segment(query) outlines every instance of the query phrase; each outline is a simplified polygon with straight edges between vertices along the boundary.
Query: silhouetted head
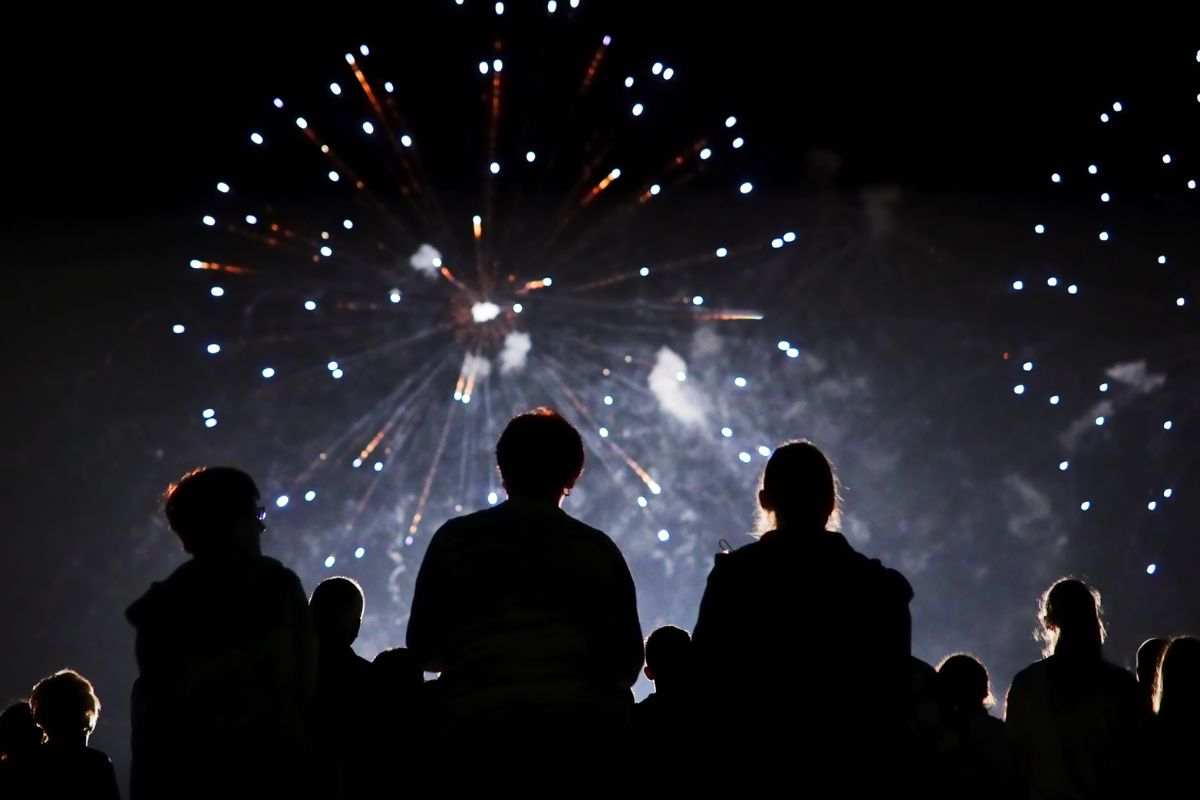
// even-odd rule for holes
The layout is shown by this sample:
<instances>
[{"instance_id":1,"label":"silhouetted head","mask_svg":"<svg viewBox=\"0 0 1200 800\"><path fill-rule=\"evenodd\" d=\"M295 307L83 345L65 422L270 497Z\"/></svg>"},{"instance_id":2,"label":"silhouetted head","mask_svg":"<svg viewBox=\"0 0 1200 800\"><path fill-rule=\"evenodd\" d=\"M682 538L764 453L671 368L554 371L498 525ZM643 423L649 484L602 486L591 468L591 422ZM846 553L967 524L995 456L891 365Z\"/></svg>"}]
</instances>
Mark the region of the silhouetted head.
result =
<instances>
[{"instance_id":1,"label":"silhouetted head","mask_svg":"<svg viewBox=\"0 0 1200 800\"><path fill-rule=\"evenodd\" d=\"M100 702L91 683L76 671L65 668L40 681L33 687L29 702L35 722L44 731L48 744L63 744L86 743L88 737L94 731L100 712Z\"/></svg>"},{"instance_id":2,"label":"silhouetted head","mask_svg":"<svg viewBox=\"0 0 1200 800\"><path fill-rule=\"evenodd\" d=\"M1173 638L1162 654L1155 686L1155 708L1160 717L1193 725L1200 724L1200 639L1188 636Z\"/></svg>"},{"instance_id":3,"label":"silhouetted head","mask_svg":"<svg viewBox=\"0 0 1200 800\"><path fill-rule=\"evenodd\" d=\"M322 644L337 647L349 647L358 636L364 609L365 599L360 585L351 578L338 576L323 580L312 593L310 606L318 639Z\"/></svg>"},{"instance_id":4,"label":"silhouetted head","mask_svg":"<svg viewBox=\"0 0 1200 800\"><path fill-rule=\"evenodd\" d=\"M424 682L423 670L419 661L407 648L397 647L380 652L371 664L371 674L378 685L403 692L410 692L421 688Z\"/></svg>"},{"instance_id":5,"label":"silhouetted head","mask_svg":"<svg viewBox=\"0 0 1200 800\"><path fill-rule=\"evenodd\" d=\"M496 449L497 462L504 487L509 496L559 502L562 496L574 486L583 469L584 453L582 440L577 430L564 418L549 408L540 407L532 411L515 417L508 423L499 440Z\"/></svg>"},{"instance_id":6,"label":"silhouetted head","mask_svg":"<svg viewBox=\"0 0 1200 800\"><path fill-rule=\"evenodd\" d=\"M34 720L33 713L28 701L20 701L11 705L0 714L0 762L21 760L35 753L43 738L42 731Z\"/></svg>"},{"instance_id":7,"label":"silhouetted head","mask_svg":"<svg viewBox=\"0 0 1200 800\"><path fill-rule=\"evenodd\" d=\"M764 471L758 498L768 527L814 528L821 529L838 523L838 484L831 464L822 452L810 441L792 441L776 449L770 458Z\"/></svg>"},{"instance_id":8,"label":"silhouetted head","mask_svg":"<svg viewBox=\"0 0 1200 800\"><path fill-rule=\"evenodd\" d=\"M688 632L678 627L668 625L655 629L648 638L645 647L646 664L644 670L645 676L656 684L656 689L670 688L685 682L690 678L692 665L692 647L691 638Z\"/></svg>"},{"instance_id":9,"label":"silhouetted head","mask_svg":"<svg viewBox=\"0 0 1200 800\"><path fill-rule=\"evenodd\" d=\"M1039 612L1040 631L1038 635L1045 645L1044 655L1056 654L1073 656L1099 657L1106 634L1102 619L1102 606L1100 593L1083 581L1075 578L1062 578L1055 582L1041 597Z\"/></svg>"},{"instance_id":10,"label":"silhouetted head","mask_svg":"<svg viewBox=\"0 0 1200 800\"><path fill-rule=\"evenodd\" d=\"M956 712L964 712L988 709L995 703L991 693L989 673L983 663L973 656L965 653L959 653L948 656L937 667L937 679L939 694L948 708Z\"/></svg>"},{"instance_id":11,"label":"silhouetted head","mask_svg":"<svg viewBox=\"0 0 1200 800\"><path fill-rule=\"evenodd\" d=\"M1139 684L1144 687L1152 687L1157 673L1160 660L1169 642L1168 638L1154 637L1144 641L1137 650L1135 661L1135 671Z\"/></svg>"},{"instance_id":12,"label":"silhouetted head","mask_svg":"<svg viewBox=\"0 0 1200 800\"><path fill-rule=\"evenodd\" d=\"M186 551L194 555L223 554L234 552L258 552L260 535L264 529L265 510L261 507L259 490L251 477L243 471L229 467L208 467L193 470L168 487L164 496L164 509L169 525L180 538Z\"/></svg>"}]
</instances>

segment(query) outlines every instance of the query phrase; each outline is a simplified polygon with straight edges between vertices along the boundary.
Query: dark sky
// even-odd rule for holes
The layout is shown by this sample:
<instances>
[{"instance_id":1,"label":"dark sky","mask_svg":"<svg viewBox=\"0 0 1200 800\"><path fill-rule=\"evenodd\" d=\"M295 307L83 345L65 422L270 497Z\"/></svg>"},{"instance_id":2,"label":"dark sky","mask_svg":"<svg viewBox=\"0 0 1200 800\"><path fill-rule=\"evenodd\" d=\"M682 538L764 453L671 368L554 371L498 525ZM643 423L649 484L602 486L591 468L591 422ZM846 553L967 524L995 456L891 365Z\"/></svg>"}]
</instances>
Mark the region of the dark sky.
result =
<instances>
[{"instance_id":1,"label":"dark sky","mask_svg":"<svg viewBox=\"0 0 1200 800\"><path fill-rule=\"evenodd\" d=\"M0 696L16 695L53 668L71 662L122 694L132 653L118 603L140 590L132 584L93 603L88 574L117 575L142 587L156 575L126 575L116 566L157 545L124 533L155 513L153 490L191 457L171 431L173 411L157 406L156 398L188 384L183 369L152 347L160 338L156 311L171 301L163 263L178 258L178 233L198 212L196 199L226 155L215 142L244 134L245 124L278 85L320 81L316 60L364 41L397 41L415 53L443 46L456 30L452 2L395 3L405 11L283 11L264 15L239 7L187 7L179 17L133 15L118 11L31 22L4 53L4 219L0 219L4 357L2 507L6 521L0 557L12 578L1 587ZM1005 7L1003 14L984 19L952 14L780 14L781 3L583 2L582 22L680 65L690 97L736 101L770 145L772 180L801 192L811 187L811 152L830 151L840 155L839 190L896 183L915 199L929 232L944 218L1002 216L1043 192L1049 155L1087 149L1091 129L1081 124L1117 98L1134 97L1162 121L1148 130L1175 130L1171 100L1200 86L1181 18L1133 19ZM943 247L971 250L972 227L963 223L946 232ZM120 753L123 728L114 722L100 742ZM1146 147L1182 147L1186 142L1146 140ZM114 696L109 708L122 715L125 699Z\"/></svg>"}]
</instances>

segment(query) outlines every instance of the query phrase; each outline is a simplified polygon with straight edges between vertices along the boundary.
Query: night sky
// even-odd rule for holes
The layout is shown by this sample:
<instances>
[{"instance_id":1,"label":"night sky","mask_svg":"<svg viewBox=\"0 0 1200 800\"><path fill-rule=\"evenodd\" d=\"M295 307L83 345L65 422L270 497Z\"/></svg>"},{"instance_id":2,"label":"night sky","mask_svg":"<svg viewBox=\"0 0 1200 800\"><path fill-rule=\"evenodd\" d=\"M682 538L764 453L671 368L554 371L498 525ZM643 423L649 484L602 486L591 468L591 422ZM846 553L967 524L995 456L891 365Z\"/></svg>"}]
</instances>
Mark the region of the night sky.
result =
<instances>
[{"instance_id":1,"label":"night sky","mask_svg":"<svg viewBox=\"0 0 1200 800\"><path fill-rule=\"evenodd\" d=\"M1182 442L1195 442L1197 376L1195 306L1182 316L1160 297L1197 297L1196 197L1181 203L1183 180L1200 172L1200 64L1178 18L1089 20L1016 10L1004 18L780 16L774 4L622 3L585 0L572 29L583 35L609 33L632 50L677 66L687 108L733 107L750 128L755 172L769 213L805 221L795 258L746 290L709 280L704 291L771 306L762 336L726 341L729 359L801 329L844 385L866 380L872 389L843 403L826 398L820 431L790 429L787 397L799 384L780 378L760 407L740 409L766 436L811 436L831 447L868 536L858 546L900 567L913 578L916 655L933 662L954 649L973 649L990 664L998 696L1015 670L1038 655L1032 636L1035 592L1061 573L1087 574L1105 592L1112 631L1109 657L1124 664L1143 637L1198 630L1195 456ZM477 0L458 10L448 2L403 3L407 11L248 16L244 8L191 9L179 19L105 16L32 24L5 60L3 267L5 465L0 490L4 521L0 696L21 697L38 678L69 664L94 679L105 707L94 742L125 768L132 637L122 610L182 555L158 517L158 495L168 481L195 464L235 460L271 482L287 460L277 442L247 424L216 440L195 423L213 374L182 354L167 331L193 287L188 269L215 181L279 87L323 87L339 55L365 41L417 65L480 37L495 20ZM1054 363L1063 394L1091 392L1112 365L1142 361L1147 373L1114 380L1110 424L1101 436L1072 433L1045 403L1040 364ZM1010 290L1014 279L1038 280L1059 267L1090 270L1078 303ZM402 628L389 623L382 577L367 573L369 650L402 643ZM1093 188L1078 189L1089 158L1120 167L1103 187L1127 203L1099 218ZM694 622L660 596L676 589L635 568L640 594L659 610L642 624ZM268 537L264 547L292 562L310 590L322 574L308 534L301 547ZM448 80L433 71L413 79L414 94L433 107ZM544 4L510 2L504 25L518 33ZM439 187L452 195L470 183L466 165L439 171ZM1129 486L1171 488L1173 497L1147 518L1146 497ZM1129 125L1110 133L1096 118L1121 100ZM267 181L314 204L284 165ZM1100 228L1121 236L1102 257L1089 248ZM1024 360L1035 362L1027 397L1013 398ZM747 472L743 507L728 510L729 519L749 519L752 499ZM1068 234L1050 245L1032 233L1035 222ZM1148 257L1157 247L1172 254L1170 277ZM1055 467L1063 447L1072 450L1069 484ZM1173 444L1146 433L1172 419ZM1164 177L1156 159L1171 152L1178 170ZM1055 195L1048 176L1057 169L1070 177ZM705 469L680 452L681 475ZM706 546L737 531L701 531ZM702 589L702 568L683 593ZM574 45L545 38L547 51ZM286 517L270 536L288 537Z\"/></svg>"}]
</instances>

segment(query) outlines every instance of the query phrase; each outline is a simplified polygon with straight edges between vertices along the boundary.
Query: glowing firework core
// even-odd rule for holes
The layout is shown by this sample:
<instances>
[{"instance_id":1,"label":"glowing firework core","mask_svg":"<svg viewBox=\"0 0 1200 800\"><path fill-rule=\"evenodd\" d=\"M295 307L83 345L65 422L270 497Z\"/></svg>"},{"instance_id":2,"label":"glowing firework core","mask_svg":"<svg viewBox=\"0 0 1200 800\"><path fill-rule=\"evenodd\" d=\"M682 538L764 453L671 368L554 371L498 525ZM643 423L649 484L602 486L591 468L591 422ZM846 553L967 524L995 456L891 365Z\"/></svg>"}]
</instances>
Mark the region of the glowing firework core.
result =
<instances>
[{"instance_id":1,"label":"glowing firework core","mask_svg":"<svg viewBox=\"0 0 1200 800\"><path fill-rule=\"evenodd\" d=\"M474 303L471 308L472 319L479 324L483 324L491 321L495 319L499 316L501 309L497 304L488 301Z\"/></svg>"}]
</instances>

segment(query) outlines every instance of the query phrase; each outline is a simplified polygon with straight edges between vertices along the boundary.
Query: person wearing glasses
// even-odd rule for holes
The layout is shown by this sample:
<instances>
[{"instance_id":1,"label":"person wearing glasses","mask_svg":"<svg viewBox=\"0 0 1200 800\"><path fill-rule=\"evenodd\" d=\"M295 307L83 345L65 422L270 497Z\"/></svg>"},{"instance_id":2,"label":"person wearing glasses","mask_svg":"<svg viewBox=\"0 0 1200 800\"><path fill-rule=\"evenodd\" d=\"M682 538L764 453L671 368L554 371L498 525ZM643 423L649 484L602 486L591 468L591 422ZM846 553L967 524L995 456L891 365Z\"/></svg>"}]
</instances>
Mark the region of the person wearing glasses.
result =
<instances>
[{"instance_id":1,"label":"person wearing glasses","mask_svg":"<svg viewBox=\"0 0 1200 800\"><path fill-rule=\"evenodd\" d=\"M132 798L240 796L304 796L305 768L310 750L306 719L315 681L315 641L306 594L298 577L283 564L262 554L261 537L267 526L258 488L249 474L229 466L194 469L166 489L164 508L166 519L190 558L163 581L156 582L126 612L136 632L136 657L139 673L132 694Z\"/></svg>"}]
</instances>

